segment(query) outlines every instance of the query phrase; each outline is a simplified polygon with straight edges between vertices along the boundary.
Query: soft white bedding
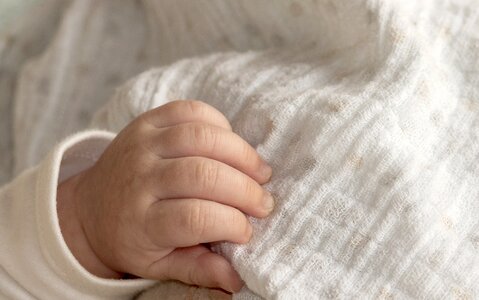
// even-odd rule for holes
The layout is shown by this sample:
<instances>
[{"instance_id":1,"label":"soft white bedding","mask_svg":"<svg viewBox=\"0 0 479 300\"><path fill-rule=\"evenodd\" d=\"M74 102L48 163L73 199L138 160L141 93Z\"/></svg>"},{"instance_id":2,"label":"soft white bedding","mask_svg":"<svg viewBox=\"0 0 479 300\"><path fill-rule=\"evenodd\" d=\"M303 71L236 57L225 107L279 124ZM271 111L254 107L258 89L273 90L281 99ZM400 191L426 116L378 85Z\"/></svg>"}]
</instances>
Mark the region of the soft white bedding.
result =
<instances>
[{"instance_id":1,"label":"soft white bedding","mask_svg":"<svg viewBox=\"0 0 479 300\"><path fill-rule=\"evenodd\" d=\"M201 99L215 106L229 118L235 130L258 149L274 168L275 174L267 187L275 194L277 206L272 217L265 220L252 220L256 234L249 245L220 244L215 249L230 259L247 285L235 299L268 298L289 299L338 298L426 299L479 298L479 20L478 1L247 1L203 1L171 0L130 2L76 0L64 13L61 23L46 50L28 62L19 73L14 100L14 170L19 172L41 160L56 142L75 131L85 128L92 115L108 99L112 100L95 116L94 125L116 132L136 115L148 109L179 98ZM142 295L146 300L172 287L164 283ZM106 284L88 277L94 299ZM79 267L66 261L62 267L80 275ZM68 256L67 250L55 248L62 255ZM188 288L174 284L174 291ZM88 150L84 156L96 158ZM125 84L120 83L140 73ZM81 288L72 283L72 290Z\"/></svg>"},{"instance_id":2,"label":"soft white bedding","mask_svg":"<svg viewBox=\"0 0 479 300\"><path fill-rule=\"evenodd\" d=\"M0 0L0 32L3 32L6 27L12 22L20 15L26 11L31 5L40 0Z\"/></svg>"}]
</instances>

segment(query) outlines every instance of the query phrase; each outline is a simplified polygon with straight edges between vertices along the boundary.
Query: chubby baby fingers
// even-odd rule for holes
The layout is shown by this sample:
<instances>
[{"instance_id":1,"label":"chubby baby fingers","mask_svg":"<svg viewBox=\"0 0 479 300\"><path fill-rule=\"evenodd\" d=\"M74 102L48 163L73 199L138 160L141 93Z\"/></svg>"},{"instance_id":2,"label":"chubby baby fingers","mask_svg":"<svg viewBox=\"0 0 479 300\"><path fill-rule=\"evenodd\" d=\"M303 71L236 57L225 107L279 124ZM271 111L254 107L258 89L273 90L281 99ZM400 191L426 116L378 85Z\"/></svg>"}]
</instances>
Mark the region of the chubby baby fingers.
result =
<instances>
[{"instance_id":1,"label":"chubby baby fingers","mask_svg":"<svg viewBox=\"0 0 479 300\"><path fill-rule=\"evenodd\" d=\"M144 113L139 119L144 120L155 127L160 128L190 122L200 122L220 127L231 131L231 125L223 114L212 106L197 100L176 100L178 101L173 101Z\"/></svg>"},{"instance_id":2,"label":"chubby baby fingers","mask_svg":"<svg viewBox=\"0 0 479 300\"><path fill-rule=\"evenodd\" d=\"M151 140L152 146L157 154L164 158L175 158L191 156L201 156L217 160L227 164L243 172L261 184L265 183L270 179L272 171L265 161L261 158L254 148L238 135L230 130L204 123L191 122L193 123L185 123L174 126L166 127L156 131L154 136Z\"/></svg>"},{"instance_id":3,"label":"chubby baby fingers","mask_svg":"<svg viewBox=\"0 0 479 300\"><path fill-rule=\"evenodd\" d=\"M148 274L148 278L163 280L178 280L188 284L213 288L219 288L231 292L238 292L243 285L241 278L226 259L218 254L214 253L203 245L193 246L194 247L180 248L175 250L162 259L156 261L149 267ZM197 294L193 292L194 287L190 287L188 293L194 293L197 299L201 299L205 298L212 299L231 299L231 295L225 293L218 290L212 290L208 291L203 289Z\"/></svg>"},{"instance_id":4,"label":"chubby baby fingers","mask_svg":"<svg viewBox=\"0 0 479 300\"><path fill-rule=\"evenodd\" d=\"M236 243L247 243L252 235L252 227L244 214L237 209L223 204L207 200L197 199L170 199L157 201L150 206L147 212L146 219L146 232L152 242L159 246L168 247L187 247L205 243L220 241L228 241Z\"/></svg>"},{"instance_id":5,"label":"chubby baby fingers","mask_svg":"<svg viewBox=\"0 0 479 300\"><path fill-rule=\"evenodd\" d=\"M166 159L161 162L161 166L154 177L158 181L153 181L157 189L157 193L156 198L161 199L194 198L211 200L237 208L246 213L255 217L265 217L271 213L274 205L274 201L270 193L250 177L236 169L226 164L212 159L201 157L184 157L186 158Z\"/></svg>"}]
</instances>

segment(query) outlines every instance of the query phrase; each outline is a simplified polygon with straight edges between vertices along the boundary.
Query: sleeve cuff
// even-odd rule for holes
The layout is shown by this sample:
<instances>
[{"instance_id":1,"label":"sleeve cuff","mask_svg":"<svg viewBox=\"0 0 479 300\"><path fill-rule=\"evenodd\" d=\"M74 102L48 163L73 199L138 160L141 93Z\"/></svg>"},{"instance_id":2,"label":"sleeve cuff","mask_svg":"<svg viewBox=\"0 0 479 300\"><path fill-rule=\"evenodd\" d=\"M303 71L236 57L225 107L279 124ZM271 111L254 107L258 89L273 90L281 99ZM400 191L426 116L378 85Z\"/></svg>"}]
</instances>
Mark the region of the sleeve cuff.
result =
<instances>
[{"instance_id":1,"label":"sleeve cuff","mask_svg":"<svg viewBox=\"0 0 479 300\"><path fill-rule=\"evenodd\" d=\"M102 297L131 297L141 291L153 285L157 281L142 279L129 279L125 280L105 279L94 276L81 266L70 251L62 236L56 209L56 196L58 183L79 172L92 166L111 141L115 136L112 132L94 130L80 133L70 137L58 145L42 163L39 167L39 175L36 184L36 197L35 201L37 216L37 220L41 250L47 261L61 278L87 295L96 295Z\"/></svg>"}]
</instances>

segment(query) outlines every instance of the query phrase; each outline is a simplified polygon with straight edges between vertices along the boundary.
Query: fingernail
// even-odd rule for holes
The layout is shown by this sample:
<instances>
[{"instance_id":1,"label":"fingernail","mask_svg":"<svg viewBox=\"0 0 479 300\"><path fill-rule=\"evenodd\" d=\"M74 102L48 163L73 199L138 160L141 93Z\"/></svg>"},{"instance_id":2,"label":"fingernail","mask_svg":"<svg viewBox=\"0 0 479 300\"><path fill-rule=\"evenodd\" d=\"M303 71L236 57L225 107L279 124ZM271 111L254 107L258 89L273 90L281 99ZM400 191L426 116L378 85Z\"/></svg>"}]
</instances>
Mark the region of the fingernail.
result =
<instances>
[{"instance_id":1,"label":"fingernail","mask_svg":"<svg viewBox=\"0 0 479 300\"><path fill-rule=\"evenodd\" d=\"M272 169L267 163L263 161L262 166L261 164L260 171L261 175L268 179L271 177L272 173Z\"/></svg>"},{"instance_id":2,"label":"fingernail","mask_svg":"<svg viewBox=\"0 0 479 300\"><path fill-rule=\"evenodd\" d=\"M250 225L248 225L247 230L245 243L247 243L251 240L253 233L253 227Z\"/></svg>"},{"instance_id":3,"label":"fingernail","mask_svg":"<svg viewBox=\"0 0 479 300\"><path fill-rule=\"evenodd\" d=\"M269 213L270 212L274 209L274 200L270 192L265 190L265 192L263 198L263 206L265 210Z\"/></svg>"},{"instance_id":4,"label":"fingernail","mask_svg":"<svg viewBox=\"0 0 479 300\"><path fill-rule=\"evenodd\" d=\"M227 290L228 290L233 293L235 293L239 292L244 285L244 284L239 275L234 269L232 269L230 275L232 280L231 281L229 286Z\"/></svg>"}]
</instances>

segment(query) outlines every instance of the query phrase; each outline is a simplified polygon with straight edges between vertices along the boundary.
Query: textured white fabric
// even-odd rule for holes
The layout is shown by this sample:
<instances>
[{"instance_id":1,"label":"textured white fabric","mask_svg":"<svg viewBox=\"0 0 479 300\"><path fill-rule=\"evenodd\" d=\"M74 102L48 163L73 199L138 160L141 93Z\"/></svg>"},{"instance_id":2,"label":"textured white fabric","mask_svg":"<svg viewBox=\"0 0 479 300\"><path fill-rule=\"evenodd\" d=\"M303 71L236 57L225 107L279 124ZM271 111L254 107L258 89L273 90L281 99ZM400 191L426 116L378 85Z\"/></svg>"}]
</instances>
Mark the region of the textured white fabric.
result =
<instances>
[{"instance_id":1,"label":"textured white fabric","mask_svg":"<svg viewBox=\"0 0 479 300\"><path fill-rule=\"evenodd\" d=\"M248 286L234 298L241 299L267 298L290 299L335 298L415 298L438 299L479 297L479 90L479 21L476 1L185 1L88 1L72 2L53 41L43 55L30 62L21 73L15 97L15 168L17 172L37 162L57 140L86 124L90 116L108 97L119 82L149 67L173 62L181 58L211 53L215 54L180 61L168 67L151 70L128 82L97 115L94 125L117 132L138 113L178 98L194 98L206 101L225 113L236 131L253 145L274 166L274 175L267 187L276 197L277 206L272 217L265 220L252 220L255 230L254 239L247 245L223 244L215 248L232 261ZM157 291L177 290L178 284L170 289L162 284ZM145 299L158 293L150 291L139 298Z\"/></svg>"},{"instance_id":2,"label":"textured white fabric","mask_svg":"<svg viewBox=\"0 0 479 300\"><path fill-rule=\"evenodd\" d=\"M469 102L461 102L454 82L448 82L439 77L448 75L431 61L416 42L414 36L404 35L387 54L385 65L391 59L397 66L371 68L369 54L373 52L370 42L323 57L315 47L307 46L292 50L274 50L258 53L213 55L205 58L181 61L167 68L147 72L120 89L114 99L97 116L96 123L117 131L129 122L133 116L173 99L205 99L224 113L232 121L233 129L258 149L275 170L272 180L267 186L275 196L277 205L273 215L265 220L252 219L255 229L253 240L247 245L224 244L215 249L229 257L250 289L264 298L305 299L317 297L366 298L388 295L403 298L441 298L458 294L474 297L478 294L479 266L478 240L479 187L477 159L479 148L474 136L478 131L478 110L470 110ZM251 293L245 289L236 299L250 299ZM409 46L407 53L394 48Z\"/></svg>"}]
</instances>

